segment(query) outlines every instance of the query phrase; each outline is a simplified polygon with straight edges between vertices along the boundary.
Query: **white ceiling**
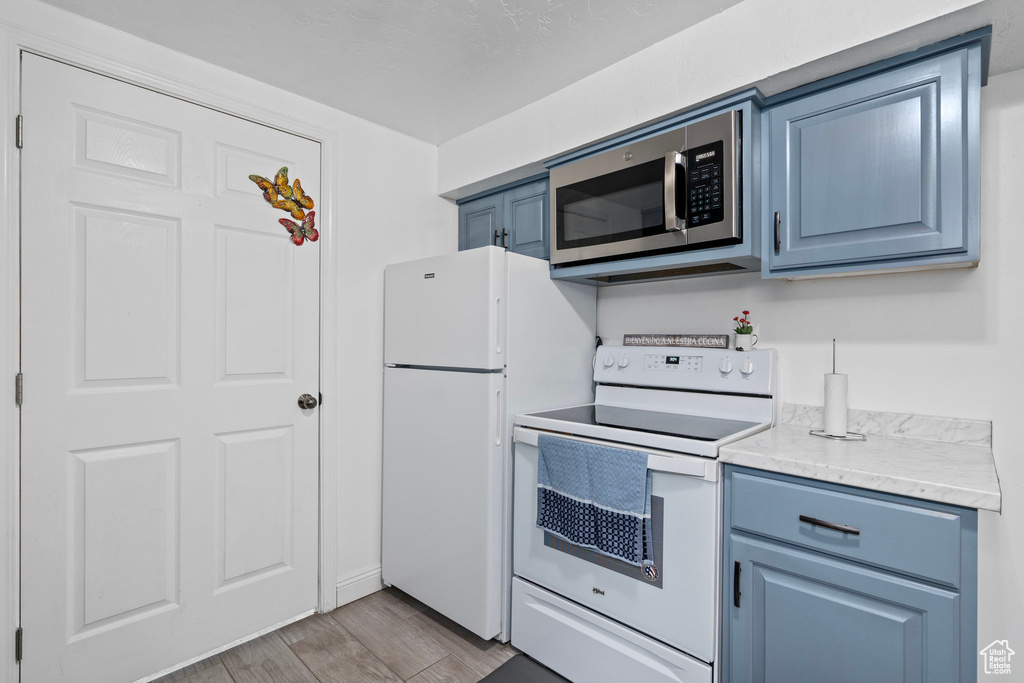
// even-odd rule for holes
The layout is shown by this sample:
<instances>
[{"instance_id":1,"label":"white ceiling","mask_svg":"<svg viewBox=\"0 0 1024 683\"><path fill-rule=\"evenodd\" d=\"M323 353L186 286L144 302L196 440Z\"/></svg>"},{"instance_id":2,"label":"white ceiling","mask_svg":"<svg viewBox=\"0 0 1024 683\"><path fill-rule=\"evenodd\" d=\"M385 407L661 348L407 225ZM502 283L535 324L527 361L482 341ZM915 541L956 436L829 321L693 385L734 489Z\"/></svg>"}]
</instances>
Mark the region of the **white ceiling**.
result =
<instances>
[{"instance_id":1,"label":"white ceiling","mask_svg":"<svg viewBox=\"0 0 1024 683\"><path fill-rule=\"evenodd\" d=\"M137 0L42 0L47 3L424 140L436 145L539 99L740 2L735 0L180 0L142 3Z\"/></svg>"}]
</instances>

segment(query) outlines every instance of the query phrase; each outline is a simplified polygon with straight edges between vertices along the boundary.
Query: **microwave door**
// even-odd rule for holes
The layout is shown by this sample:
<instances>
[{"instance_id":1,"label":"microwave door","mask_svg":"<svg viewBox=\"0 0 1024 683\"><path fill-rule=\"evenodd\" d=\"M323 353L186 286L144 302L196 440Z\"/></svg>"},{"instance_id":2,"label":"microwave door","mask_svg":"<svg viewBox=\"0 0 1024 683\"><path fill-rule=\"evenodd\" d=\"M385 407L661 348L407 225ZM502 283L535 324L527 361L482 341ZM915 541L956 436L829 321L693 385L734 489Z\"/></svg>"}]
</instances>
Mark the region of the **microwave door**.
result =
<instances>
[{"instance_id":1,"label":"microwave door","mask_svg":"<svg viewBox=\"0 0 1024 683\"><path fill-rule=\"evenodd\" d=\"M685 154L678 152L669 152L665 157L664 194L665 222L665 229L669 231L682 231L682 236L685 244L687 223L686 180Z\"/></svg>"}]
</instances>

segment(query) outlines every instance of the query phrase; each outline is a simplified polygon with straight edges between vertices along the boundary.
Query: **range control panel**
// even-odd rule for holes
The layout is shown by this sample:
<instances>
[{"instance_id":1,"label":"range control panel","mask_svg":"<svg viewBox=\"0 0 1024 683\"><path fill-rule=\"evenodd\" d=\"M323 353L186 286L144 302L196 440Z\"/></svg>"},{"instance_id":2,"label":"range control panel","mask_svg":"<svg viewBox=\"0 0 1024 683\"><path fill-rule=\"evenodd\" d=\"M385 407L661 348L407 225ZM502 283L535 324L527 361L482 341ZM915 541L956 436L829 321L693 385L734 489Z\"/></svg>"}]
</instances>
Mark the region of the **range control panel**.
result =
<instances>
[{"instance_id":1,"label":"range control panel","mask_svg":"<svg viewBox=\"0 0 1024 683\"><path fill-rule=\"evenodd\" d=\"M774 391L775 352L770 349L745 350L678 347L616 346L606 345L597 349L594 367L594 382L628 386L739 393L771 396Z\"/></svg>"},{"instance_id":2,"label":"range control panel","mask_svg":"<svg viewBox=\"0 0 1024 683\"><path fill-rule=\"evenodd\" d=\"M645 370L658 371L666 371L701 372L703 367L703 357L699 355L688 355L684 356L676 355L652 354L645 354L644 365Z\"/></svg>"}]
</instances>

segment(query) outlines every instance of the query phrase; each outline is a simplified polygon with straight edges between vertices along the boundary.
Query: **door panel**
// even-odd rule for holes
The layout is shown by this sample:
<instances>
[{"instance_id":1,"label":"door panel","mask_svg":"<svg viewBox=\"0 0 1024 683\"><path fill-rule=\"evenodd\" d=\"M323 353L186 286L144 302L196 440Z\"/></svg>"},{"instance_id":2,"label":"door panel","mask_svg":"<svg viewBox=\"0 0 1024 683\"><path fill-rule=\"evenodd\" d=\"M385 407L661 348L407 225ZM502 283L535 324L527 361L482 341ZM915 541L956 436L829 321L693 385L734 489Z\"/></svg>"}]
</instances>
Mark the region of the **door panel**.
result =
<instances>
[{"instance_id":1,"label":"door panel","mask_svg":"<svg viewBox=\"0 0 1024 683\"><path fill-rule=\"evenodd\" d=\"M502 373L453 372L404 368L385 368L384 400L382 578L487 640L497 635L501 629L502 519L504 455L508 446L504 441L504 377Z\"/></svg>"},{"instance_id":2,"label":"door panel","mask_svg":"<svg viewBox=\"0 0 1024 683\"><path fill-rule=\"evenodd\" d=\"M500 369L505 365L504 324L507 314L505 251L496 247L488 247L386 266L385 272L385 324L384 357L386 363L421 366L484 369Z\"/></svg>"},{"instance_id":3,"label":"door panel","mask_svg":"<svg viewBox=\"0 0 1024 683\"><path fill-rule=\"evenodd\" d=\"M71 211L72 286L75 298L75 332L73 346L76 390L177 385L180 353L179 312L179 288L181 224L176 218L73 205ZM125 282L135 283L133 287L124 287Z\"/></svg>"},{"instance_id":4,"label":"door panel","mask_svg":"<svg viewBox=\"0 0 1024 683\"><path fill-rule=\"evenodd\" d=\"M69 595L74 611L71 638L81 637L99 628L116 626L132 618L162 611L178 603L177 501L179 449L177 440L72 452L70 459L70 511L74 517L69 533L72 548L69 567L72 580ZM133 482L129 488L123 485L124 481Z\"/></svg>"},{"instance_id":5,"label":"door panel","mask_svg":"<svg viewBox=\"0 0 1024 683\"><path fill-rule=\"evenodd\" d=\"M27 143L22 155L22 368L29 390L22 412L22 625L32 640L22 664L22 681L130 682L314 610L316 604L318 413L297 408L298 394L318 392L318 243L295 246L277 219L287 215L269 206L248 174L271 176L284 165L314 198L319 196L319 144L33 55L23 56L23 110Z\"/></svg>"},{"instance_id":6,"label":"door panel","mask_svg":"<svg viewBox=\"0 0 1024 683\"><path fill-rule=\"evenodd\" d=\"M292 563L290 518L292 485L291 474L294 456L292 427L288 426L217 435L217 551L220 583L217 590L228 588L243 580L290 567Z\"/></svg>"},{"instance_id":7,"label":"door panel","mask_svg":"<svg viewBox=\"0 0 1024 683\"><path fill-rule=\"evenodd\" d=\"M295 248L290 241L278 235L270 235L218 225L214 227L217 235L217 318L220 323L217 329L217 382L274 380L289 381L294 371L293 344L295 325L294 314ZM258 300L258 307L250 304Z\"/></svg>"}]
</instances>

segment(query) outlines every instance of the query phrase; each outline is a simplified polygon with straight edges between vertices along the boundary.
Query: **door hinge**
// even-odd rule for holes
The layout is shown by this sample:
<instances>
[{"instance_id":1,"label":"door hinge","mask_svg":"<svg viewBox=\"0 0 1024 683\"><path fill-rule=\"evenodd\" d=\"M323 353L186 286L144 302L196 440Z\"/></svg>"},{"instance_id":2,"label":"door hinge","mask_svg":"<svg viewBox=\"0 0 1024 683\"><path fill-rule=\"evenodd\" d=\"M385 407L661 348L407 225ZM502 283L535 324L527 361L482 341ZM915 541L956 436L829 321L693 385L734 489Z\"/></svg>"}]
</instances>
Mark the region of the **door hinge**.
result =
<instances>
[{"instance_id":1,"label":"door hinge","mask_svg":"<svg viewBox=\"0 0 1024 683\"><path fill-rule=\"evenodd\" d=\"M23 652L23 631L22 627L17 627L15 634L15 655L16 663L21 663Z\"/></svg>"},{"instance_id":2,"label":"door hinge","mask_svg":"<svg viewBox=\"0 0 1024 683\"><path fill-rule=\"evenodd\" d=\"M15 395L16 405L21 406L23 402L23 374L20 372L16 374L16 390Z\"/></svg>"},{"instance_id":3,"label":"door hinge","mask_svg":"<svg viewBox=\"0 0 1024 683\"><path fill-rule=\"evenodd\" d=\"M19 114L16 117L16 146L19 150L23 147L23 116Z\"/></svg>"}]
</instances>

